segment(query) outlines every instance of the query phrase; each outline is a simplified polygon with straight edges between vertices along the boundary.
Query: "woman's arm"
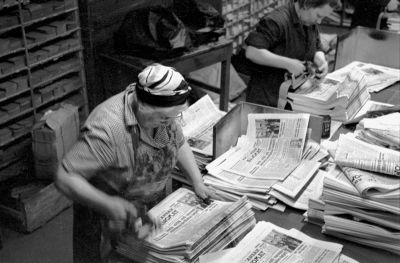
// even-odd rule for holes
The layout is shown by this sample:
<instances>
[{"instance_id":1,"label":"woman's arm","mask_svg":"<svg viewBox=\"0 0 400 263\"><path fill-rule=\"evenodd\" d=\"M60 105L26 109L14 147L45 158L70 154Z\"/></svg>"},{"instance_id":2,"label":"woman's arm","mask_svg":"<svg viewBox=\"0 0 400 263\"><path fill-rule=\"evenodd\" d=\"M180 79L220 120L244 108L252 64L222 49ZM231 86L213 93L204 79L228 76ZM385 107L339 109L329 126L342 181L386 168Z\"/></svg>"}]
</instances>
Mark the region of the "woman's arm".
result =
<instances>
[{"instance_id":1,"label":"woman's arm","mask_svg":"<svg viewBox=\"0 0 400 263\"><path fill-rule=\"evenodd\" d=\"M257 64L267 66L278 68L285 69L296 76L304 72L306 68L304 64L299 60L275 54L266 49L260 49L249 45L246 49L246 58Z\"/></svg>"},{"instance_id":2,"label":"woman's arm","mask_svg":"<svg viewBox=\"0 0 400 263\"><path fill-rule=\"evenodd\" d=\"M216 198L215 191L209 188L204 184L202 176L196 163L194 157L193 153L190 147L186 141L180 148L178 152L178 161L177 165L185 175L192 183L193 187L195 191L198 196L204 199L210 198Z\"/></svg>"},{"instance_id":3,"label":"woman's arm","mask_svg":"<svg viewBox=\"0 0 400 263\"><path fill-rule=\"evenodd\" d=\"M111 220L127 222L126 221L137 217L137 211L134 205L127 201L117 196L111 196L98 189L89 183L86 178L78 174L66 171L64 167L61 164L58 169L58 173L55 177L55 184L59 190L72 200L88 206L105 215Z\"/></svg>"}]
</instances>

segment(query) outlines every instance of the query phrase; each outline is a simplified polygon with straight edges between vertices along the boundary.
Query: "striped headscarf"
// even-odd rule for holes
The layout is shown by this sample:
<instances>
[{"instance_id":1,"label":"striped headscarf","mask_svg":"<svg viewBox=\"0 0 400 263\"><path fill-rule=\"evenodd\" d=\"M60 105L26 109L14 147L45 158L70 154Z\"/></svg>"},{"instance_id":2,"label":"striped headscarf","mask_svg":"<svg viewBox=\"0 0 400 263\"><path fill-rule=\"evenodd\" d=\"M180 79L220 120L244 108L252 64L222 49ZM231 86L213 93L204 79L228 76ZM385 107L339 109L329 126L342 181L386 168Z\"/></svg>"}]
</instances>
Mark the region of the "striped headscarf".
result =
<instances>
[{"instance_id":1,"label":"striped headscarf","mask_svg":"<svg viewBox=\"0 0 400 263\"><path fill-rule=\"evenodd\" d=\"M174 69L160 64L153 64L146 67L143 71L138 74L138 79L136 83L138 100L159 107L168 107L185 104L190 91L190 88L181 74Z\"/></svg>"}]
</instances>

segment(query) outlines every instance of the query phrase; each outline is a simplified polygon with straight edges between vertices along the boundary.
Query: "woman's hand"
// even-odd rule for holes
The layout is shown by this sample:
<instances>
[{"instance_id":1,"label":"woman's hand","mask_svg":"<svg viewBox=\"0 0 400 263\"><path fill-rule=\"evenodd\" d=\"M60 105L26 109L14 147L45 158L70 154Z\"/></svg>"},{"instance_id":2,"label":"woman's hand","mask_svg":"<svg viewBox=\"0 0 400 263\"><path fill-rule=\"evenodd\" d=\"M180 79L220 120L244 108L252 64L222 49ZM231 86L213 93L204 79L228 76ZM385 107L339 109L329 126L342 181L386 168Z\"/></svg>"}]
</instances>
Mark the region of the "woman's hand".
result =
<instances>
[{"instance_id":1,"label":"woman's hand","mask_svg":"<svg viewBox=\"0 0 400 263\"><path fill-rule=\"evenodd\" d=\"M305 65L302 61L295 59L290 59L289 64L288 62L287 70L292 74L295 76L297 76L303 73L306 69Z\"/></svg>"},{"instance_id":2,"label":"woman's hand","mask_svg":"<svg viewBox=\"0 0 400 263\"><path fill-rule=\"evenodd\" d=\"M115 232L121 232L126 230L130 226L134 226L136 220L138 216L138 212L136 208L133 204L126 200L120 197L116 196L112 196L108 201L109 205L109 209L106 211L106 215L109 219L109 227L110 231Z\"/></svg>"},{"instance_id":3,"label":"woman's hand","mask_svg":"<svg viewBox=\"0 0 400 263\"><path fill-rule=\"evenodd\" d=\"M329 67L328 66L328 62L326 61L325 54L321 51L319 51L315 53L314 57L314 61L313 61L317 68L316 77L318 78L322 78L326 76L328 72Z\"/></svg>"},{"instance_id":4,"label":"woman's hand","mask_svg":"<svg viewBox=\"0 0 400 263\"><path fill-rule=\"evenodd\" d=\"M205 185L203 181L193 185L196 194L202 199L204 200L213 199L219 199L217 196L216 191L212 188Z\"/></svg>"},{"instance_id":5,"label":"woman's hand","mask_svg":"<svg viewBox=\"0 0 400 263\"><path fill-rule=\"evenodd\" d=\"M106 215L110 220L123 221L127 222L127 220L131 219L135 220L138 216L138 212L134 204L120 197L116 196L111 196L109 202L109 210L108 210Z\"/></svg>"},{"instance_id":6,"label":"woman's hand","mask_svg":"<svg viewBox=\"0 0 400 263\"><path fill-rule=\"evenodd\" d=\"M112 196L110 200L111 208L108 216L110 220L108 224L109 230L114 233L119 234L126 232L130 233L134 233L138 239L144 239L152 233L156 229L161 227L161 224L156 219L152 218L147 215L139 215L137 208L130 202L124 199L117 196Z\"/></svg>"}]
</instances>

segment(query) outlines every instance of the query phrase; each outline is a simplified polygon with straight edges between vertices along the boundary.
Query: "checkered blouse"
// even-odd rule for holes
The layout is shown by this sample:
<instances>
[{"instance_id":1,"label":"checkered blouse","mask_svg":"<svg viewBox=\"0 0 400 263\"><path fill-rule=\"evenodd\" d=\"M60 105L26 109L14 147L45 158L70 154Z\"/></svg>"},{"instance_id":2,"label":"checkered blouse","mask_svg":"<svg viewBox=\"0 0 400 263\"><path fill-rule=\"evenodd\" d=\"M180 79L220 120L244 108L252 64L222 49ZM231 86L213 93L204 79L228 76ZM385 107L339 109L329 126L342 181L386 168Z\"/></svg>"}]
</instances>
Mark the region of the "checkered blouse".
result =
<instances>
[{"instance_id":1,"label":"checkered blouse","mask_svg":"<svg viewBox=\"0 0 400 263\"><path fill-rule=\"evenodd\" d=\"M77 173L87 178L95 177L96 185L106 192L122 196L129 200L140 198L143 202L152 201L159 191L164 189L169 173L176 163L178 149L184 144L184 138L180 126L175 124L158 127L153 140L144 135L144 131L138 123L132 108L137 101L134 83L124 91L110 98L95 108L85 123L81 137L64 158L63 163L66 170Z\"/></svg>"}]
</instances>

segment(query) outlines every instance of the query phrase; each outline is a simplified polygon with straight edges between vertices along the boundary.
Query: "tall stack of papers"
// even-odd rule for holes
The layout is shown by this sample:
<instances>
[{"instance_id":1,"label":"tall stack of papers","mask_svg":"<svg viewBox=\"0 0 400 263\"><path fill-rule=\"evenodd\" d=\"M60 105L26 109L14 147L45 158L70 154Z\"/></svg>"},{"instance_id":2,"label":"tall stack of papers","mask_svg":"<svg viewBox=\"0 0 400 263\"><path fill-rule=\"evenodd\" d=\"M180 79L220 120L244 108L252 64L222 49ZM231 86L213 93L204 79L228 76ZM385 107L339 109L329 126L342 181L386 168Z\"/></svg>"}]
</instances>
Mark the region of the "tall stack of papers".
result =
<instances>
[{"instance_id":1,"label":"tall stack of papers","mask_svg":"<svg viewBox=\"0 0 400 263\"><path fill-rule=\"evenodd\" d=\"M251 206L244 197L236 202L211 201L211 204L206 204L199 199L192 191L184 188L180 188L166 198L160 203L149 211L149 216L158 219L163 227L143 242L139 241L133 237L127 237L117 245L117 252L126 257L141 263L154 262L196 262L201 254L218 251L223 249L233 242L237 241L252 229L255 224L254 214L251 210Z\"/></svg>"},{"instance_id":2,"label":"tall stack of papers","mask_svg":"<svg viewBox=\"0 0 400 263\"><path fill-rule=\"evenodd\" d=\"M357 127L355 134L357 138L371 144L377 145L389 148L396 150L400 150L400 113L397 112L392 113L374 118L366 118L361 121ZM399 111L400 109L398 106L397 108Z\"/></svg>"},{"instance_id":3,"label":"tall stack of papers","mask_svg":"<svg viewBox=\"0 0 400 263\"><path fill-rule=\"evenodd\" d=\"M203 261L203 255L200 259L200 262L236 263L251 263L258 262L262 263L271 262L294 262L325 263L338 262L342 249L342 245L335 243L318 240L310 237L296 229L292 229L288 230L267 222L262 221L257 223L253 230L244 237L237 246L229 250L225 253L217 255L213 258L208 256L209 261Z\"/></svg>"},{"instance_id":4,"label":"tall stack of papers","mask_svg":"<svg viewBox=\"0 0 400 263\"><path fill-rule=\"evenodd\" d=\"M183 112L182 119L178 121L182 128L183 133L194 154L198 166L201 171L204 171L207 164L211 162L213 153L213 125L218 122L220 118L226 114L226 113L219 110L208 95L205 95ZM176 169L173 173L174 179L188 183L181 172Z\"/></svg>"},{"instance_id":5,"label":"tall stack of papers","mask_svg":"<svg viewBox=\"0 0 400 263\"><path fill-rule=\"evenodd\" d=\"M256 209L263 210L275 205L278 199L287 204L300 209L307 209L307 196L311 196L315 191L313 186L309 188L310 182L314 179L320 165L319 161L325 158L328 153L322 153L318 144L306 139L307 129L309 118L308 114L293 114L248 114L247 135L239 138L236 146L227 151L207 166L208 174L203 177L206 184L218 190L218 195L229 200L237 200L242 196L246 196Z\"/></svg>"},{"instance_id":6,"label":"tall stack of papers","mask_svg":"<svg viewBox=\"0 0 400 263\"><path fill-rule=\"evenodd\" d=\"M400 254L400 177L399 172L400 152L363 142L357 139L352 134L340 136L334 158L337 165L335 169L331 170L324 180L322 195L322 201L313 200L310 204L307 216L310 222L323 222L323 233L332 235L359 243L383 249Z\"/></svg>"},{"instance_id":7,"label":"tall stack of papers","mask_svg":"<svg viewBox=\"0 0 400 263\"><path fill-rule=\"evenodd\" d=\"M293 92L289 92L287 96L293 110L299 112L306 112L318 115L329 115L332 119L340 121L347 121L353 118L370 97L367 88L366 73L355 67L350 72L346 73L345 77L342 79L335 78L333 73L328 75L320 82L314 81L314 83L308 87L301 87Z\"/></svg>"}]
</instances>

